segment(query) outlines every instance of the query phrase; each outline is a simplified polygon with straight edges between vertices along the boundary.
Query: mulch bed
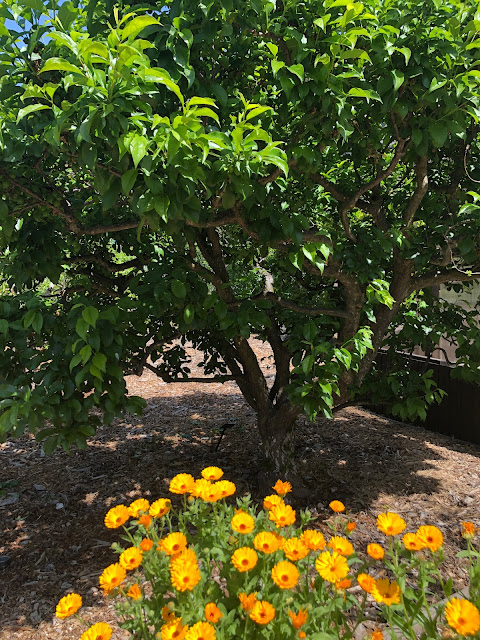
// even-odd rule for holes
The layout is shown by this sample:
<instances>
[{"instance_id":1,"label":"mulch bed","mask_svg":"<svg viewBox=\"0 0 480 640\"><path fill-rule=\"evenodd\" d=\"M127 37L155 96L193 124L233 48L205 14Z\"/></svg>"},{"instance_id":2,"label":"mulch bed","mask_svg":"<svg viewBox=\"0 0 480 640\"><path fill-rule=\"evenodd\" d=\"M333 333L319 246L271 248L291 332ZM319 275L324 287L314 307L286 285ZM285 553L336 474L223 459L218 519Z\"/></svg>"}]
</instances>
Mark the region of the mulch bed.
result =
<instances>
[{"instance_id":1,"label":"mulch bed","mask_svg":"<svg viewBox=\"0 0 480 640\"><path fill-rule=\"evenodd\" d=\"M88 450L44 456L40 445L28 436L0 445L0 553L9 555L11 563L0 572L0 640L72 640L79 637L84 629L77 620L55 620L54 611L57 600L71 590L80 593L85 601L84 618L89 622L105 621L116 625L112 603L97 588L100 571L118 557L109 549L117 535L103 526L103 516L110 506L144 496L153 499L166 495L170 477L184 471L198 475L203 467L214 463L224 469L226 478L235 481L239 495L250 491L260 500L255 479L261 460L254 415L233 383L201 385L176 383L168 386L149 372L140 377L129 379L130 391L147 399L148 406L142 418L127 417L110 427L99 429ZM308 497L301 506L308 506L318 517L315 525L326 532L331 513L327 504L334 498L344 501L357 527L351 539L357 549L364 549L367 542L382 540L375 526L376 515L387 508L403 515L412 531L421 524L436 524L445 535L445 571L453 577L455 590L467 584L464 566L454 555L465 546L458 527L461 520L480 521L480 447L391 420L361 409L343 409L333 421L299 419L296 446L299 471L308 489ZM255 343L267 375L273 375L270 353L259 343ZM112 640L123 640L130 636L116 627ZM221 428L229 419L231 423L217 449ZM198 354L192 353L193 364L199 361Z\"/></svg>"}]
</instances>

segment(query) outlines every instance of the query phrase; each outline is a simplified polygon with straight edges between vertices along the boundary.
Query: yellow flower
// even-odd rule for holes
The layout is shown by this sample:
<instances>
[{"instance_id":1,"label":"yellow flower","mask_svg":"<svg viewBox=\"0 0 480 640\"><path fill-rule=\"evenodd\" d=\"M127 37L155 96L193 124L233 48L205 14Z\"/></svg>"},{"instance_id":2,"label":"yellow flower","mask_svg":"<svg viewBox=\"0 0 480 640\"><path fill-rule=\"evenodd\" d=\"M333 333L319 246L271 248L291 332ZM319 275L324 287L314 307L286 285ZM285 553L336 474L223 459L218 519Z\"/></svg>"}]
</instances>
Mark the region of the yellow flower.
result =
<instances>
[{"instance_id":1,"label":"yellow flower","mask_svg":"<svg viewBox=\"0 0 480 640\"><path fill-rule=\"evenodd\" d=\"M269 513L269 519L273 521L275 525L280 528L294 524L295 520L295 512L290 505L280 504L282 505L274 505Z\"/></svg>"},{"instance_id":2,"label":"yellow flower","mask_svg":"<svg viewBox=\"0 0 480 640\"><path fill-rule=\"evenodd\" d=\"M185 640L215 640L216 636L215 629L210 623L206 622L198 622L189 628L185 636Z\"/></svg>"},{"instance_id":3,"label":"yellow flower","mask_svg":"<svg viewBox=\"0 0 480 640\"><path fill-rule=\"evenodd\" d=\"M396 513L387 512L385 513L381 513L377 518L377 528L386 535L391 536L397 535L403 532L406 527L405 521Z\"/></svg>"},{"instance_id":4,"label":"yellow flower","mask_svg":"<svg viewBox=\"0 0 480 640\"><path fill-rule=\"evenodd\" d=\"M267 625L275 616L275 609L269 602L265 601L259 601L257 600L254 605L251 612L249 617L258 624Z\"/></svg>"},{"instance_id":5,"label":"yellow flower","mask_svg":"<svg viewBox=\"0 0 480 640\"><path fill-rule=\"evenodd\" d=\"M308 618L308 614L306 609L300 609L298 613L296 614L290 610L288 610L288 614L292 621L294 628L298 630L304 625Z\"/></svg>"},{"instance_id":6,"label":"yellow flower","mask_svg":"<svg viewBox=\"0 0 480 640\"><path fill-rule=\"evenodd\" d=\"M257 592L252 593L248 595L246 593L242 592L238 594L238 596L243 610L247 612L251 611L256 601L256 596Z\"/></svg>"},{"instance_id":7,"label":"yellow flower","mask_svg":"<svg viewBox=\"0 0 480 640\"><path fill-rule=\"evenodd\" d=\"M213 602L209 602L205 607L204 613L207 620L215 624L223 615L223 614L216 604Z\"/></svg>"},{"instance_id":8,"label":"yellow flower","mask_svg":"<svg viewBox=\"0 0 480 640\"><path fill-rule=\"evenodd\" d=\"M273 508L273 506L278 505L284 505L285 503L283 499L279 496L275 494L273 494L266 497L265 498L263 502L263 506L265 510L269 510Z\"/></svg>"},{"instance_id":9,"label":"yellow flower","mask_svg":"<svg viewBox=\"0 0 480 640\"><path fill-rule=\"evenodd\" d=\"M258 560L258 556L255 550L251 548L247 547L243 547L236 550L232 556L232 562L237 570L241 572L245 572L248 571L256 566Z\"/></svg>"},{"instance_id":10,"label":"yellow flower","mask_svg":"<svg viewBox=\"0 0 480 640\"><path fill-rule=\"evenodd\" d=\"M190 493L195 483L195 479L192 475L184 473L180 473L173 477L169 485L169 490L171 493L180 494Z\"/></svg>"},{"instance_id":11,"label":"yellow flower","mask_svg":"<svg viewBox=\"0 0 480 640\"><path fill-rule=\"evenodd\" d=\"M254 518L250 515L244 512L240 512L234 515L231 521L231 526L234 531L240 533L246 534L252 532L254 528L255 524Z\"/></svg>"},{"instance_id":12,"label":"yellow flower","mask_svg":"<svg viewBox=\"0 0 480 640\"><path fill-rule=\"evenodd\" d=\"M137 600L141 599L142 595L141 591L138 585L139 584L132 584L126 594L127 596L135 600Z\"/></svg>"},{"instance_id":13,"label":"yellow flower","mask_svg":"<svg viewBox=\"0 0 480 640\"><path fill-rule=\"evenodd\" d=\"M309 529L303 531L301 538L308 548L310 550L320 550L326 547L326 543L325 538L321 532L316 530L307 530Z\"/></svg>"},{"instance_id":14,"label":"yellow flower","mask_svg":"<svg viewBox=\"0 0 480 640\"><path fill-rule=\"evenodd\" d=\"M216 483L217 490L220 492L221 497L224 498L228 497L234 494L236 490L236 486L232 481L222 480Z\"/></svg>"},{"instance_id":15,"label":"yellow flower","mask_svg":"<svg viewBox=\"0 0 480 640\"><path fill-rule=\"evenodd\" d=\"M463 599L452 598L447 604L445 608L445 613L448 624L459 634L463 636L474 636L480 629L480 613L477 607L467 600Z\"/></svg>"},{"instance_id":16,"label":"yellow flower","mask_svg":"<svg viewBox=\"0 0 480 640\"><path fill-rule=\"evenodd\" d=\"M150 507L149 512L150 516L157 518L162 517L170 511L171 507L171 501L168 499L161 498L152 503Z\"/></svg>"},{"instance_id":17,"label":"yellow flower","mask_svg":"<svg viewBox=\"0 0 480 640\"><path fill-rule=\"evenodd\" d=\"M201 580L201 575L198 567L198 563L184 562L172 562L170 566L170 574L172 585L177 591L183 592L192 590Z\"/></svg>"},{"instance_id":18,"label":"yellow flower","mask_svg":"<svg viewBox=\"0 0 480 640\"><path fill-rule=\"evenodd\" d=\"M416 551L420 550L424 548L424 544L420 540L416 533L407 533L402 537L402 541L406 549L412 551Z\"/></svg>"},{"instance_id":19,"label":"yellow flower","mask_svg":"<svg viewBox=\"0 0 480 640\"><path fill-rule=\"evenodd\" d=\"M400 603L400 597L401 593L399 585L394 581L390 582L387 578L383 579L377 579L371 592L372 596L377 602L382 603L388 606Z\"/></svg>"},{"instance_id":20,"label":"yellow flower","mask_svg":"<svg viewBox=\"0 0 480 640\"><path fill-rule=\"evenodd\" d=\"M292 561L297 561L302 559L308 554L309 550L302 539L297 537L293 537L286 540L283 546L283 550L287 558Z\"/></svg>"},{"instance_id":21,"label":"yellow flower","mask_svg":"<svg viewBox=\"0 0 480 640\"><path fill-rule=\"evenodd\" d=\"M188 626L182 624L182 619L174 617L161 627L161 640L184 640L186 632L188 631Z\"/></svg>"},{"instance_id":22,"label":"yellow flower","mask_svg":"<svg viewBox=\"0 0 480 640\"><path fill-rule=\"evenodd\" d=\"M420 526L417 531L416 534L420 542L424 547L428 547L432 552L436 552L442 547L443 543L443 535L437 527L433 526Z\"/></svg>"},{"instance_id":23,"label":"yellow flower","mask_svg":"<svg viewBox=\"0 0 480 640\"><path fill-rule=\"evenodd\" d=\"M209 486L202 489L199 494L200 498L207 502L213 503L219 500L223 497L222 492L219 488L217 483L209 483Z\"/></svg>"},{"instance_id":24,"label":"yellow flower","mask_svg":"<svg viewBox=\"0 0 480 640\"><path fill-rule=\"evenodd\" d=\"M374 559L379 560L383 559L385 552L383 548L378 544L374 543L372 543L367 546L367 554Z\"/></svg>"},{"instance_id":25,"label":"yellow flower","mask_svg":"<svg viewBox=\"0 0 480 640\"><path fill-rule=\"evenodd\" d=\"M113 630L107 623L101 622L95 624L83 633L80 640L110 640Z\"/></svg>"},{"instance_id":26,"label":"yellow flower","mask_svg":"<svg viewBox=\"0 0 480 640\"><path fill-rule=\"evenodd\" d=\"M273 533L269 532L259 532L255 537L253 543L256 549L266 554L270 554L273 553L279 549L279 542L277 538Z\"/></svg>"},{"instance_id":27,"label":"yellow flower","mask_svg":"<svg viewBox=\"0 0 480 640\"><path fill-rule=\"evenodd\" d=\"M292 589L298 582L299 576L299 572L296 566L292 563L288 561L281 561L274 566L271 572L272 578L276 585L282 589Z\"/></svg>"},{"instance_id":28,"label":"yellow flower","mask_svg":"<svg viewBox=\"0 0 480 640\"><path fill-rule=\"evenodd\" d=\"M194 497L199 497L203 499L202 494L209 491L212 485L211 481L207 480L202 477L194 482L194 484L190 491L191 495Z\"/></svg>"},{"instance_id":29,"label":"yellow flower","mask_svg":"<svg viewBox=\"0 0 480 640\"><path fill-rule=\"evenodd\" d=\"M353 546L346 538L339 536L333 536L329 541L327 546L338 553L342 555L347 556L352 555L354 552Z\"/></svg>"},{"instance_id":30,"label":"yellow flower","mask_svg":"<svg viewBox=\"0 0 480 640\"><path fill-rule=\"evenodd\" d=\"M147 538L143 538L140 544L140 549L141 547L142 551L148 552L153 546L153 541Z\"/></svg>"},{"instance_id":31,"label":"yellow flower","mask_svg":"<svg viewBox=\"0 0 480 640\"><path fill-rule=\"evenodd\" d=\"M56 616L59 618L64 619L76 613L82 605L82 597L75 593L71 593L61 598L56 607Z\"/></svg>"},{"instance_id":32,"label":"yellow flower","mask_svg":"<svg viewBox=\"0 0 480 640\"><path fill-rule=\"evenodd\" d=\"M108 566L103 572L99 579L100 586L105 591L103 592L108 593L114 589L118 586L125 580L126 576L126 570L119 563L115 563Z\"/></svg>"},{"instance_id":33,"label":"yellow flower","mask_svg":"<svg viewBox=\"0 0 480 640\"><path fill-rule=\"evenodd\" d=\"M204 479L211 481L216 481L220 479L223 475L223 469L222 471L219 467L213 466L206 468L202 470L201 474Z\"/></svg>"},{"instance_id":34,"label":"yellow flower","mask_svg":"<svg viewBox=\"0 0 480 640\"><path fill-rule=\"evenodd\" d=\"M124 505L119 505L109 510L106 515L104 521L106 527L112 529L117 528L123 525L130 517L130 513L128 508Z\"/></svg>"},{"instance_id":35,"label":"yellow flower","mask_svg":"<svg viewBox=\"0 0 480 640\"><path fill-rule=\"evenodd\" d=\"M329 506L334 512L339 513L345 511L345 506L342 502L338 500L333 500L335 501L330 502Z\"/></svg>"},{"instance_id":36,"label":"yellow flower","mask_svg":"<svg viewBox=\"0 0 480 640\"><path fill-rule=\"evenodd\" d=\"M163 539L159 542L159 548L169 556L173 556L174 555L180 553L186 549L187 545L187 539L185 535L181 532L173 532L168 535Z\"/></svg>"},{"instance_id":37,"label":"yellow flower","mask_svg":"<svg viewBox=\"0 0 480 640\"><path fill-rule=\"evenodd\" d=\"M334 551L331 554L327 551L320 554L316 560L315 565L318 572L323 579L329 582L336 583L338 582L347 576L349 568L345 557Z\"/></svg>"},{"instance_id":38,"label":"yellow flower","mask_svg":"<svg viewBox=\"0 0 480 640\"><path fill-rule=\"evenodd\" d=\"M187 548L182 551L178 553L171 557L170 565L172 569L175 566L180 566L189 564L193 565L198 566L198 560L194 549ZM159 547L161 544L159 542Z\"/></svg>"},{"instance_id":39,"label":"yellow flower","mask_svg":"<svg viewBox=\"0 0 480 640\"><path fill-rule=\"evenodd\" d=\"M278 480L272 488L278 495L283 496L292 491L292 487L290 482L284 482L280 480Z\"/></svg>"},{"instance_id":40,"label":"yellow flower","mask_svg":"<svg viewBox=\"0 0 480 640\"><path fill-rule=\"evenodd\" d=\"M143 556L142 551L135 547L130 547L123 552L120 556L119 560L120 564L124 569L128 570L132 570L136 568L141 564Z\"/></svg>"},{"instance_id":41,"label":"yellow flower","mask_svg":"<svg viewBox=\"0 0 480 640\"><path fill-rule=\"evenodd\" d=\"M365 592L370 593L371 593L375 585L375 581L373 577L369 575L364 573L360 573L357 577L357 580L360 586Z\"/></svg>"},{"instance_id":42,"label":"yellow flower","mask_svg":"<svg viewBox=\"0 0 480 640\"><path fill-rule=\"evenodd\" d=\"M150 505L149 500L141 498L134 501L130 504L128 508L130 513L130 516L137 519L141 512L148 513Z\"/></svg>"},{"instance_id":43,"label":"yellow flower","mask_svg":"<svg viewBox=\"0 0 480 640\"><path fill-rule=\"evenodd\" d=\"M471 539L475 536L477 529L474 523L470 521L466 521L468 522L461 522L462 528L462 536L466 539Z\"/></svg>"}]
</instances>

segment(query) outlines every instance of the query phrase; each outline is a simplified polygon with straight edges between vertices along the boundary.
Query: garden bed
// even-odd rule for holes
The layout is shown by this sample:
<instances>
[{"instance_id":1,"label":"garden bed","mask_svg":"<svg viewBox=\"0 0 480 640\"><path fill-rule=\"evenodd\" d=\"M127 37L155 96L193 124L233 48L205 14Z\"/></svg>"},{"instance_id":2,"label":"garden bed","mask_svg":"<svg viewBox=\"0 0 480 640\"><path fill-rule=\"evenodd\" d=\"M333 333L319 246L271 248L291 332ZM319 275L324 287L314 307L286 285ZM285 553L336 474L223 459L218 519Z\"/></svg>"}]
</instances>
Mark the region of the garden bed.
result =
<instances>
[{"instance_id":1,"label":"garden bed","mask_svg":"<svg viewBox=\"0 0 480 640\"><path fill-rule=\"evenodd\" d=\"M165 496L169 478L185 470L197 475L204 466L215 463L224 469L226 477L234 481L240 494L251 490L257 498L255 471L259 463L259 442L254 426L254 415L233 384L164 384L151 373L129 380L130 391L149 400L144 417L116 421L112 427L100 430L87 451L76 451L69 455L61 451L44 458L40 446L27 437L0 445L0 525L3 532L0 553L10 555L10 565L0 572L0 640L75 640L84 630L78 621L54 619L56 601L71 589L83 595L86 607L82 610L86 621L115 621L112 605L98 589L98 575L116 558L109 546L118 536L103 526L103 516L110 506L142 496L152 498ZM480 447L393 421L360 409L343 409L334 421L318 420L316 424L299 420L296 453L301 474L309 491L304 501L318 516L315 525L325 532L331 513L327 505L333 497L343 501L358 524L351 538L356 549L363 549L368 542L382 540L375 527L375 515L386 508L400 513L412 531L422 524L435 524L445 534L445 571L453 577L455 590L462 588L467 581L463 566L454 556L464 545L458 522L468 519L480 523ZM267 350L257 343L266 372L274 374ZM222 426L230 419L233 425L227 429L217 451ZM116 629L113 640L128 638L126 633Z\"/></svg>"}]
</instances>

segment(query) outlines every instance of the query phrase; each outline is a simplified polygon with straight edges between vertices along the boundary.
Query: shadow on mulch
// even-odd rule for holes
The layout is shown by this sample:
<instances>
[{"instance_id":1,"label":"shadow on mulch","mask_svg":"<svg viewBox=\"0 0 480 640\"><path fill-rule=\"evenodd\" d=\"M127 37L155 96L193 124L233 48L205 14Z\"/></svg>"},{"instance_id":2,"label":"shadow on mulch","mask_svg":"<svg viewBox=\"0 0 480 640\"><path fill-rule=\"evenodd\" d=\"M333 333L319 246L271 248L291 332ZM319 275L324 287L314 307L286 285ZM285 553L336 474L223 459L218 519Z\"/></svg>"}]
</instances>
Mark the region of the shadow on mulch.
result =
<instances>
[{"instance_id":1,"label":"shadow on mulch","mask_svg":"<svg viewBox=\"0 0 480 640\"><path fill-rule=\"evenodd\" d=\"M81 593L87 606L97 605L103 599L96 586L102 569L117 559L109 547L118 537L118 532L107 530L103 524L104 513L113 505L143 496L153 499L167 495L168 481L175 473L188 472L198 477L202 468L214 463L224 469L225 477L234 481L240 494L250 491L258 498L255 481L261 463L260 444L254 425L254 415L240 395L195 392L183 395L150 398L144 418L130 417L98 432L87 450L69 454L59 451L49 457L42 457L40 446L28 437L0 445L0 483L18 481L18 485L8 490L16 501L0 508L0 520L3 533L0 553L10 555L11 563L0 575L0 630L16 624L38 625L42 620L52 620L56 601L69 590ZM442 481L428 474L449 450L480 457L480 448L359 410L346 409L334 421L320 420L314 424L299 420L296 448L299 470L309 490L308 506L320 515L319 525L330 515L327 505L333 497L343 500L355 519L372 507L379 512L378 500L386 500L385 507L392 506L391 496L428 496L440 491ZM454 500L442 506L442 524L458 522L458 510ZM233 418L233 426L227 429L217 452L221 425Z\"/></svg>"}]
</instances>

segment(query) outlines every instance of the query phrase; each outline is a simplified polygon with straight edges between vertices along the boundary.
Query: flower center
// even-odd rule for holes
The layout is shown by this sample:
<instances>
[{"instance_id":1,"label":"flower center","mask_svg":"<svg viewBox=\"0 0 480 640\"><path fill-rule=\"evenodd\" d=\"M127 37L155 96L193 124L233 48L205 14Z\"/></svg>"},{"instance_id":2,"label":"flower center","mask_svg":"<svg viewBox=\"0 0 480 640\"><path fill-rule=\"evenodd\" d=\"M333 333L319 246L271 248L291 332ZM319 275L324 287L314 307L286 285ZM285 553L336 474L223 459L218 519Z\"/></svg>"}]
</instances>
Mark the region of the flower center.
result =
<instances>
[{"instance_id":1,"label":"flower center","mask_svg":"<svg viewBox=\"0 0 480 640\"><path fill-rule=\"evenodd\" d=\"M288 575L283 575L282 574L281 579L283 582L287 582L288 580Z\"/></svg>"},{"instance_id":2,"label":"flower center","mask_svg":"<svg viewBox=\"0 0 480 640\"><path fill-rule=\"evenodd\" d=\"M179 548L179 544L175 544L172 546L172 550L174 551L177 551Z\"/></svg>"},{"instance_id":3,"label":"flower center","mask_svg":"<svg viewBox=\"0 0 480 640\"><path fill-rule=\"evenodd\" d=\"M465 620L464 618L460 617L458 619L458 624L460 625L464 625L466 621Z\"/></svg>"},{"instance_id":4,"label":"flower center","mask_svg":"<svg viewBox=\"0 0 480 640\"><path fill-rule=\"evenodd\" d=\"M248 565L248 561L246 558L242 560L242 564L243 566L247 566Z\"/></svg>"},{"instance_id":5,"label":"flower center","mask_svg":"<svg viewBox=\"0 0 480 640\"><path fill-rule=\"evenodd\" d=\"M186 576L183 579L183 583L186 584L189 582L189 578L190 577Z\"/></svg>"}]
</instances>

